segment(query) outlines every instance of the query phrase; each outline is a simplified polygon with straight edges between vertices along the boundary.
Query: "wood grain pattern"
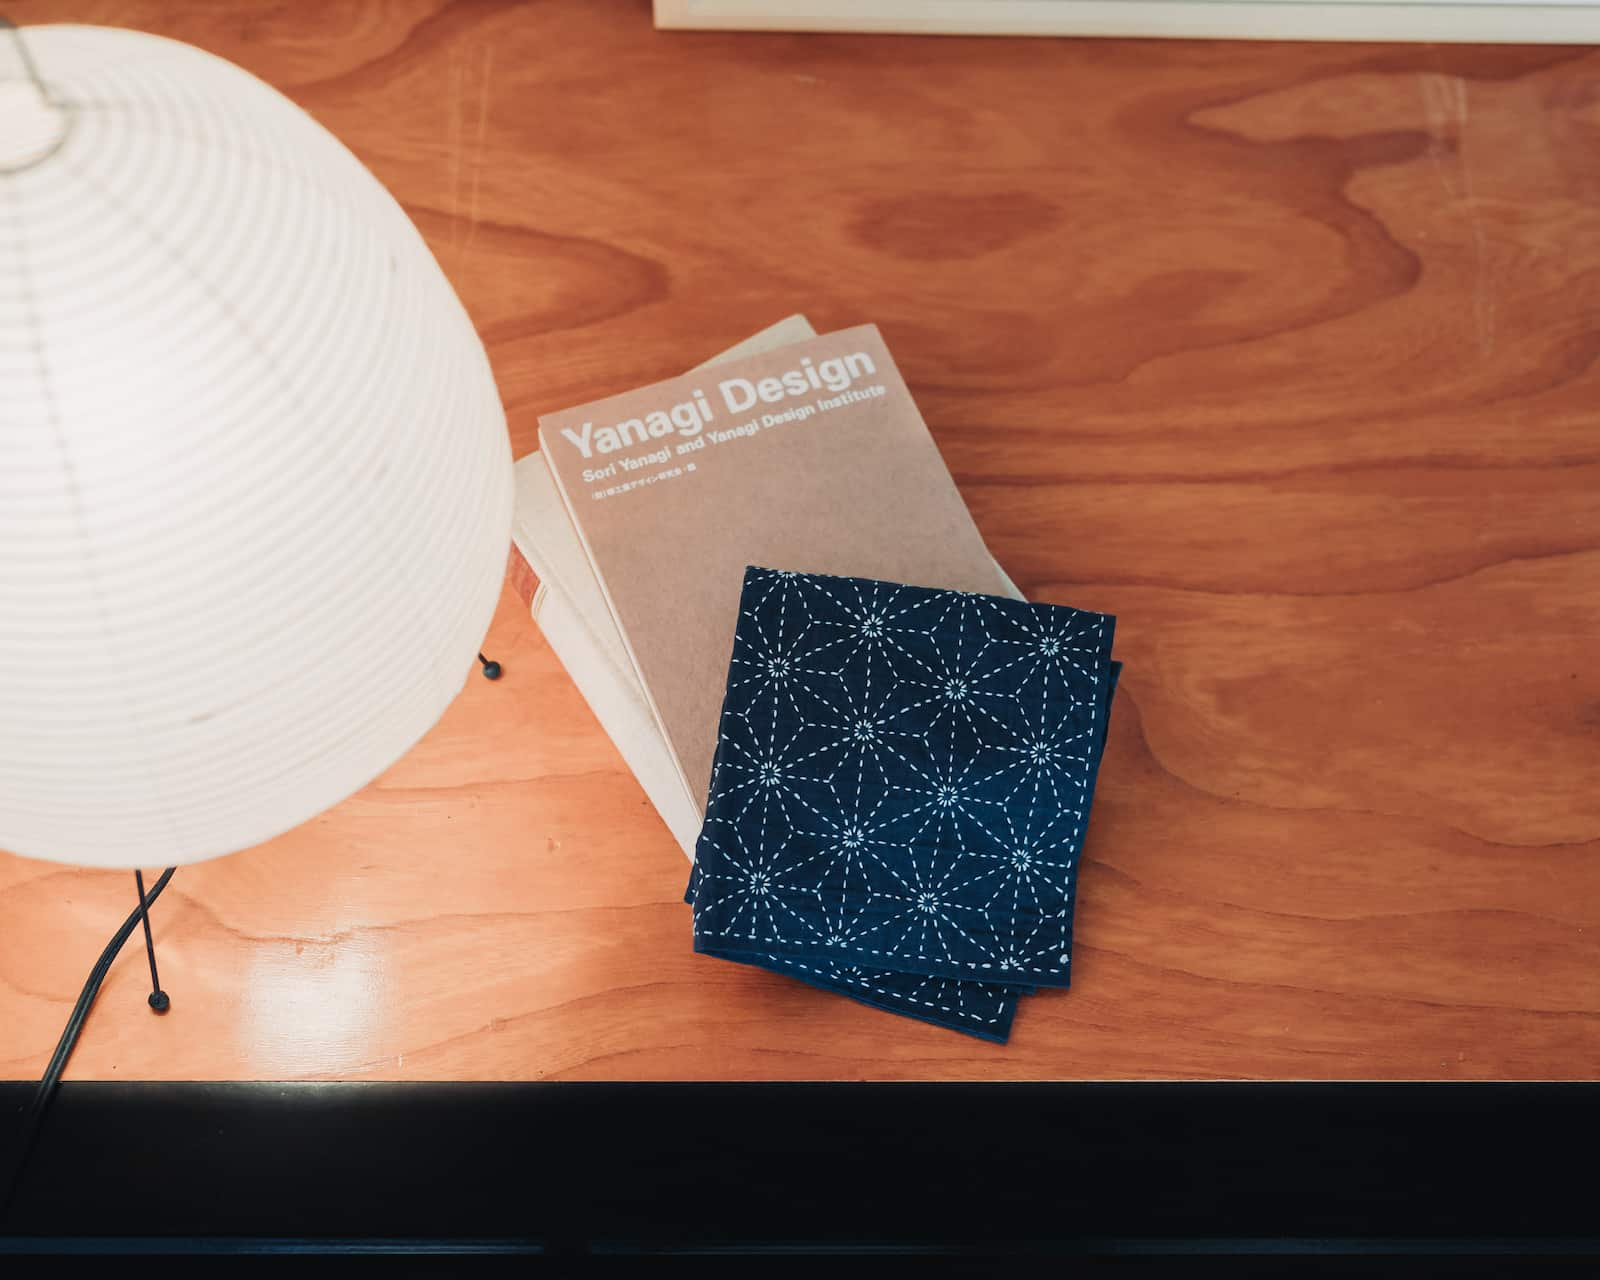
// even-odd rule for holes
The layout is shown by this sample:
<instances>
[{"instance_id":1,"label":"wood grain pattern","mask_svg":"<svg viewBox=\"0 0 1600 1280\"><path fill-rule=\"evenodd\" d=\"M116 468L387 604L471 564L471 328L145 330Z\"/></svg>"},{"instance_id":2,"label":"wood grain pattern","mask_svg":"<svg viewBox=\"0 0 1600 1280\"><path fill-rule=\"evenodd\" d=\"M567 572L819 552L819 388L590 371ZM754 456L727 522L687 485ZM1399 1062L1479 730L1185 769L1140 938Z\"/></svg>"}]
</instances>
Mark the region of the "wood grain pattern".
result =
<instances>
[{"instance_id":1,"label":"wood grain pattern","mask_svg":"<svg viewBox=\"0 0 1600 1280\"><path fill-rule=\"evenodd\" d=\"M1580 50L658 34L637 2L165 6L149 0L20 3L18 21L63 17L161 30L236 60L306 105L386 181L420 224L488 342L519 454L533 446L537 414L672 374L794 309L825 330L873 319L884 331L995 554L1031 597L1115 612L1125 669L1082 879L1075 989L1026 1000L1005 1049L900 1020L765 974L690 954L682 858L509 591L486 647L507 669L498 686L475 679L431 736L370 789L280 841L178 874L155 919L172 1014L152 1020L134 950L115 969L69 1073L78 1077L600 1078L1573 1077L1600 1061L1600 373L1600 54ZM0 1073L40 1071L90 962L131 901L131 877L0 858Z\"/></svg>"}]
</instances>

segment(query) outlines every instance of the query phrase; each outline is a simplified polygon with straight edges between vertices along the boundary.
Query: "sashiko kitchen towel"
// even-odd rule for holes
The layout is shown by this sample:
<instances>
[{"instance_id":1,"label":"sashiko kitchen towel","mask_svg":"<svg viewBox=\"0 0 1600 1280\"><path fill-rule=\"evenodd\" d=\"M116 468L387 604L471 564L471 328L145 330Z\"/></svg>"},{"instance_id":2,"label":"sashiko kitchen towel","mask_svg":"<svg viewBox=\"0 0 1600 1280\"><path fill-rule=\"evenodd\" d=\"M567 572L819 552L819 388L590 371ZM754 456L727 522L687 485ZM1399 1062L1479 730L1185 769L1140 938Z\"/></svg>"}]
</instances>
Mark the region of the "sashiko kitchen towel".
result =
<instances>
[{"instance_id":1,"label":"sashiko kitchen towel","mask_svg":"<svg viewBox=\"0 0 1600 1280\"><path fill-rule=\"evenodd\" d=\"M991 1039L1006 1040L1019 997L1039 987L1068 986L1077 872L1118 666L1110 659L1115 618L1060 606L866 580L752 568L745 575L706 813L689 887L696 951L770 968L883 1008Z\"/></svg>"}]
</instances>

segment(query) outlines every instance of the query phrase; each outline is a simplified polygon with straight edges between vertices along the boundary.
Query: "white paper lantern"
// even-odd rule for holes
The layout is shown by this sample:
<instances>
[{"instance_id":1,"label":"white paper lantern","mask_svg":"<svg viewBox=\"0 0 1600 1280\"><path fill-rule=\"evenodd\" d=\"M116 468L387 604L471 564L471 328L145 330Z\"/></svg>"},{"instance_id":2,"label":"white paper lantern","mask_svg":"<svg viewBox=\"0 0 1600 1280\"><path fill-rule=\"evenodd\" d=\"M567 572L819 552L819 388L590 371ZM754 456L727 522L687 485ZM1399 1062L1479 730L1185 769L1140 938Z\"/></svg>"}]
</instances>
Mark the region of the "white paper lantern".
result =
<instances>
[{"instance_id":1,"label":"white paper lantern","mask_svg":"<svg viewBox=\"0 0 1600 1280\"><path fill-rule=\"evenodd\" d=\"M184 44L132 31L48 25L24 30L28 50L61 113L44 108L11 50L0 51L0 849L65 862L127 867L189 862L251 846L306 820L366 784L417 742L464 684L496 604L509 543L512 477L505 421L483 347L420 234L384 188L336 139L284 96L231 63Z\"/></svg>"}]
</instances>

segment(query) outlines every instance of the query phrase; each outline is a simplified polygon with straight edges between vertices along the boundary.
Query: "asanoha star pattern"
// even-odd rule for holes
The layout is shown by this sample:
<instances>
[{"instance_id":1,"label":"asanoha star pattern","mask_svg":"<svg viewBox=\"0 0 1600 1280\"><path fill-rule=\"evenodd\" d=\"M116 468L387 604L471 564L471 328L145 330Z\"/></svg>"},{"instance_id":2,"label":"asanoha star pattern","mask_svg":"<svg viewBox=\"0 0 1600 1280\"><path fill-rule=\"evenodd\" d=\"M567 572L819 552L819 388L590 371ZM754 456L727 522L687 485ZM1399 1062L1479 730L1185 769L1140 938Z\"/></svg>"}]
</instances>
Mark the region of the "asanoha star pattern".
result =
<instances>
[{"instance_id":1,"label":"asanoha star pattern","mask_svg":"<svg viewBox=\"0 0 1600 1280\"><path fill-rule=\"evenodd\" d=\"M1110 656L1114 619L1107 615L998 597L752 567L745 577L707 809L691 885L697 949L771 967L889 1008L1003 1039L1018 995L1037 986L1067 986L1076 876L1115 675Z\"/></svg>"}]
</instances>

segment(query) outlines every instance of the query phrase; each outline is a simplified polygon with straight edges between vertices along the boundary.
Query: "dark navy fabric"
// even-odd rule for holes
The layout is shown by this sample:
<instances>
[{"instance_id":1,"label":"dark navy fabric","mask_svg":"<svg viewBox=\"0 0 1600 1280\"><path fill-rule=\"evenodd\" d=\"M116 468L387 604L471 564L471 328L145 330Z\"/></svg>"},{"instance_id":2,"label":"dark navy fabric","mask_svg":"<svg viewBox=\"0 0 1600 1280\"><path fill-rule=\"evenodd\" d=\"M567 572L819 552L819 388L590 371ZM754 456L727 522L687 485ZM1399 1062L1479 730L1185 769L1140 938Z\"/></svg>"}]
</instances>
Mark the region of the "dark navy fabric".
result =
<instances>
[{"instance_id":1,"label":"dark navy fabric","mask_svg":"<svg viewBox=\"0 0 1600 1280\"><path fill-rule=\"evenodd\" d=\"M1033 985L966 981L855 967L826 967L790 961L768 954L736 954L707 947L700 950L790 976L820 988L846 995L867 1004L1004 1044L1007 1038L1021 996L1035 992ZM697 862L691 873L685 901L693 904L700 869ZM1114 696L1121 663L1111 662L1109 698ZM1102 750L1105 729L1102 724Z\"/></svg>"},{"instance_id":2,"label":"dark navy fabric","mask_svg":"<svg viewBox=\"0 0 1600 1280\"><path fill-rule=\"evenodd\" d=\"M1110 656L1115 619L1065 607L879 582L751 568L746 572L706 816L690 885L696 950L784 972L888 1009L1004 1041L1020 995L1038 986L1068 986L1077 870L1117 669Z\"/></svg>"}]
</instances>

